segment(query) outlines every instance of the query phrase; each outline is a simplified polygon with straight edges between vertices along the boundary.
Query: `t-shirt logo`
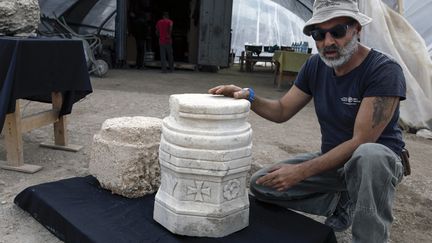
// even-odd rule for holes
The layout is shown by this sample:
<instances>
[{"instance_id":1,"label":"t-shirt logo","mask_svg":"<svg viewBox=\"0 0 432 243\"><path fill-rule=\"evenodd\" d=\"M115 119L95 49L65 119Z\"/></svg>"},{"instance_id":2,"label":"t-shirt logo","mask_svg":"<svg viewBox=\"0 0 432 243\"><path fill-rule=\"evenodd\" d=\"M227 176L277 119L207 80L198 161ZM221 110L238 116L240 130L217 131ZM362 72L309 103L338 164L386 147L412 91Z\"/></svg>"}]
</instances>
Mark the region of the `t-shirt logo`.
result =
<instances>
[{"instance_id":1,"label":"t-shirt logo","mask_svg":"<svg viewBox=\"0 0 432 243\"><path fill-rule=\"evenodd\" d=\"M361 99L354 97L343 97L339 99L341 100L343 104L348 105L357 105L361 103Z\"/></svg>"}]
</instances>

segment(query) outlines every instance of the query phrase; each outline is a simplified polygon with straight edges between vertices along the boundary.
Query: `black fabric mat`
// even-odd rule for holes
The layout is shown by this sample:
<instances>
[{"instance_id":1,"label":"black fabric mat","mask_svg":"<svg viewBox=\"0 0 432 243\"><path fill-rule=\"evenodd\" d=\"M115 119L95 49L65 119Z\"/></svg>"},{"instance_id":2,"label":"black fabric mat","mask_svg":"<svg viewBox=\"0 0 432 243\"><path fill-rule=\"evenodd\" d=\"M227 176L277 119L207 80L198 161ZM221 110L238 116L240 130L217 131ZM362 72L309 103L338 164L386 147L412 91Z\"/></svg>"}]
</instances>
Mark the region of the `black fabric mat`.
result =
<instances>
[{"instance_id":1,"label":"black fabric mat","mask_svg":"<svg viewBox=\"0 0 432 243\"><path fill-rule=\"evenodd\" d=\"M318 243L329 243L336 242L335 236L331 228L295 212L260 202L250 197L250 219L249 226L242 230L222 238L205 238L181 236L173 234L153 220L154 194L136 199L131 199L111 194L111 192L101 188L97 180L91 176L86 177L77 177L29 187L17 195L14 201L17 205L29 213L45 227L60 239L67 242L99 242L104 243L141 242L273 242Z\"/></svg>"}]
</instances>

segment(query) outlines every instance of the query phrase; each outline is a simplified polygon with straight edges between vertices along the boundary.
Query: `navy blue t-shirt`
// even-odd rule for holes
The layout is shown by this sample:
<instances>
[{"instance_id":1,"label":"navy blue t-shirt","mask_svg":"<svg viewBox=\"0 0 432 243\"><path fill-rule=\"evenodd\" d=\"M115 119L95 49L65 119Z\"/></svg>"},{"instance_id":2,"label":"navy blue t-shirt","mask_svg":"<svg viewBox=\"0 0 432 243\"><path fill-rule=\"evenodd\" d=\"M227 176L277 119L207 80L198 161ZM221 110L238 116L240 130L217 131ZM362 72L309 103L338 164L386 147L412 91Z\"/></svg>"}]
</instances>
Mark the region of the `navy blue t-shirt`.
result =
<instances>
[{"instance_id":1,"label":"navy blue t-shirt","mask_svg":"<svg viewBox=\"0 0 432 243\"><path fill-rule=\"evenodd\" d=\"M295 84L299 89L313 97L316 112L320 125L322 137L322 142L321 151L325 153L342 143L352 138L356 116L362 100L365 97L391 96L400 97L400 100L404 100L406 92L406 84L402 69L396 62L385 55L372 49L362 64L357 67L347 74L339 77L335 76L333 68L328 67L321 59L319 55L312 56L304 65L298 75ZM398 126L399 112L399 106L398 106L391 120L380 136L377 142L391 148L398 156L404 146L402 138L402 132Z\"/></svg>"}]
</instances>

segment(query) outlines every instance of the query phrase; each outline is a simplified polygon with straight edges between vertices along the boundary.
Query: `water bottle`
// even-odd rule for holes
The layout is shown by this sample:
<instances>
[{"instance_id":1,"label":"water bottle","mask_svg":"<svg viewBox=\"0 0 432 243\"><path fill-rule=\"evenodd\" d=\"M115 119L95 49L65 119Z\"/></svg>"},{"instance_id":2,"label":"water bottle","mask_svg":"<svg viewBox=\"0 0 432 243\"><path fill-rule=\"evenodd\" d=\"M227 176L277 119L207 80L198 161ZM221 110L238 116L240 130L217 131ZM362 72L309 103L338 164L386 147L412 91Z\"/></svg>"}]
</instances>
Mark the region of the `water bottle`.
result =
<instances>
[{"instance_id":1,"label":"water bottle","mask_svg":"<svg viewBox=\"0 0 432 243\"><path fill-rule=\"evenodd\" d=\"M307 42L303 42L302 47L302 53L307 53L308 45L308 43Z\"/></svg>"}]
</instances>

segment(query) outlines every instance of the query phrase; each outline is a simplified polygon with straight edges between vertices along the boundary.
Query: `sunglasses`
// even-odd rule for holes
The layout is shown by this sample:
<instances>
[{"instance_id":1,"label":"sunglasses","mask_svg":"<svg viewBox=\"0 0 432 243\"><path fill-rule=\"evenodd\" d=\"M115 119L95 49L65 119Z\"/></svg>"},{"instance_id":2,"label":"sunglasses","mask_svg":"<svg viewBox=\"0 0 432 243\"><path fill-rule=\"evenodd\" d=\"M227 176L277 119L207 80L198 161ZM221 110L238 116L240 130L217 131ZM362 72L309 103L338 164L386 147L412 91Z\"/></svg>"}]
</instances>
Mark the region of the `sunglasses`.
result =
<instances>
[{"instance_id":1,"label":"sunglasses","mask_svg":"<svg viewBox=\"0 0 432 243\"><path fill-rule=\"evenodd\" d=\"M349 23L347 24L339 24L330 29L323 29L317 28L311 31L310 32L310 33L312 37L315 41L320 41L324 40L327 32L331 34L332 37L337 39L342 38L345 36L349 27L355 23Z\"/></svg>"}]
</instances>

